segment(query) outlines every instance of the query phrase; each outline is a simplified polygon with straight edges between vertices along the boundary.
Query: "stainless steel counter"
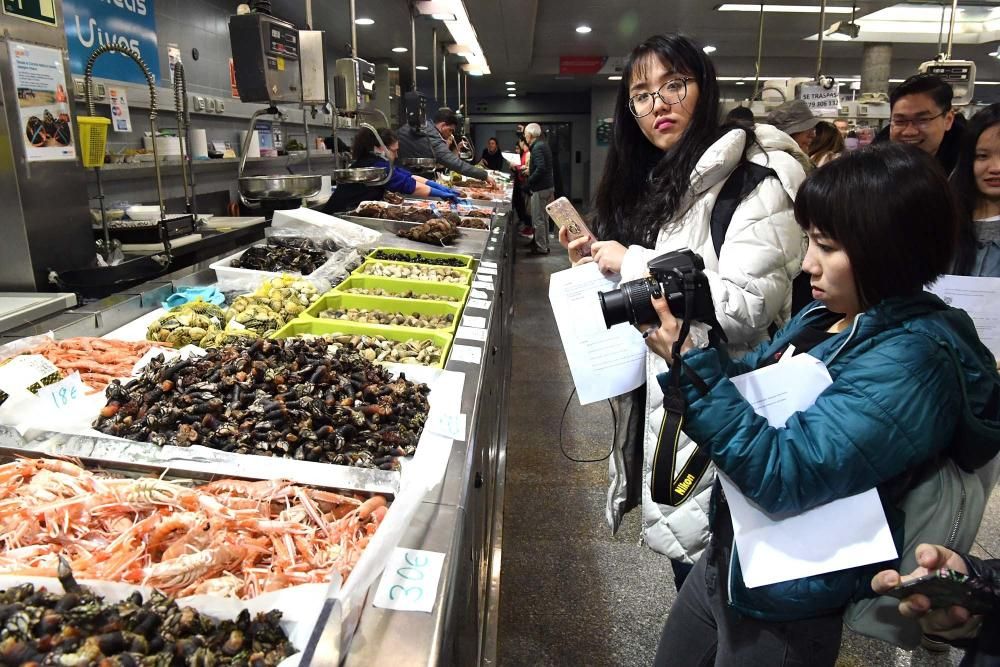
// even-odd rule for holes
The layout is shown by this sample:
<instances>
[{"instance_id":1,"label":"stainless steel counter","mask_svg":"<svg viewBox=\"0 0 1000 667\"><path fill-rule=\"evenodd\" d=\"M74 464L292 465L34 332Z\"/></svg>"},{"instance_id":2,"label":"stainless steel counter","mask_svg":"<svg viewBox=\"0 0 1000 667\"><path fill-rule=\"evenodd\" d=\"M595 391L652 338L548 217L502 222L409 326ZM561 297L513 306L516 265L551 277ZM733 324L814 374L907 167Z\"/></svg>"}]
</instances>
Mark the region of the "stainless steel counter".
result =
<instances>
[{"instance_id":1,"label":"stainless steel counter","mask_svg":"<svg viewBox=\"0 0 1000 667\"><path fill-rule=\"evenodd\" d=\"M68 293L4 292L0 292L0 331L16 327L28 322L58 313L77 304L76 294Z\"/></svg>"},{"instance_id":2,"label":"stainless steel counter","mask_svg":"<svg viewBox=\"0 0 1000 667\"><path fill-rule=\"evenodd\" d=\"M512 267L514 235L505 217L494 231L463 235L464 244L446 250L474 255L479 260L497 263L492 290L487 290L491 308L469 313L486 319L486 341L456 339L455 344L481 349L480 363L450 360L445 368L466 374L460 411L468 416L465 442L454 441L444 480L428 494L399 546L445 553L444 565L432 613L384 610L370 604L378 583L373 584L344 664L351 666L391 664L395 667L425 665L462 665L494 663L501 549L500 538L503 504L503 478L506 444L507 389L510 375L510 323L513 311ZM7 339L53 330L58 338L80 335L98 336L157 308L160 302L178 287L215 283L215 273L208 268L214 257L87 306L59 313L1 333L0 338ZM429 245L412 243L383 230L382 245L428 250ZM313 664L330 664L321 646L317 646Z\"/></svg>"}]
</instances>

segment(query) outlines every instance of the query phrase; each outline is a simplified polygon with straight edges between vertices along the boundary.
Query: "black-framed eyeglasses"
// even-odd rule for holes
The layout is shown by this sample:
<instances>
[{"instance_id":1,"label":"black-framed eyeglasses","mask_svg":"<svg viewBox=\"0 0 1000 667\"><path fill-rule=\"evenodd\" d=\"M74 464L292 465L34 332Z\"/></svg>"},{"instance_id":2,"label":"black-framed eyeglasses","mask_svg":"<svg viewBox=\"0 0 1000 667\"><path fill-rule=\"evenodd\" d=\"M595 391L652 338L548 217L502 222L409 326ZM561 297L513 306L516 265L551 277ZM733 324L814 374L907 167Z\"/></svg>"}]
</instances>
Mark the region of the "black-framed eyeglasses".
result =
<instances>
[{"instance_id":1,"label":"black-framed eyeglasses","mask_svg":"<svg viewBox=\"0 0 1000 667\"><path fill-rule=\"evenodd\" d=\"M629 99L629 110L637 119L652 113L657 97L665 104L669 106L679 103L685 99L687 94L687 81L693 81L694 77L674 78L666 82L655 92L645 92L636 94Z\"/></svg>"},{"instance_id":2,"label":"black-framed eyeglasses","mask_svg":"<svg viewBox=\"0 0 1000 667\"><path fill-rule=\"evenodd\" d=\"M930 126L931 122L946 115L949 111L944 111L936 115L928 117L923 117L914 119L894 118L890 118L890 126L897 129L904 129L911 124L921 131L925 130Z\"/></svg>"}]
</instances>

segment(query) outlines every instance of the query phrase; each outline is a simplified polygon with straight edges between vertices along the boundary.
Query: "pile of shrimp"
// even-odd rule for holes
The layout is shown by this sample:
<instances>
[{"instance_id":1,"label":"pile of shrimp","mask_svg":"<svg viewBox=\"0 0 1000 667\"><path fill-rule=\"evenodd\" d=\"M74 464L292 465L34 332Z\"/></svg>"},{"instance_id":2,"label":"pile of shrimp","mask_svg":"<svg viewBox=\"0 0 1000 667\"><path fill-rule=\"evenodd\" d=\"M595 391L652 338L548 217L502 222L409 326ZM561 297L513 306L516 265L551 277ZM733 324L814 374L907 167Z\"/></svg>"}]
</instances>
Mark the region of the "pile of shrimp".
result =
<instances>
[{"instance_id":1,"label":"pile of shrimp","mask_svg":"<svg viewBox=\"0 0 1000 667\"><path fill-rule=\"evenodd\" d=\"M194 487L155 478L119 478L97 475L67 461L51 459L22 459L0 466L0 574L56 577L60 556L67 558L76 577L152 586L169 595L213 594L244 599L297 584L328 582L334 574L346 579L387 512L386 497L376 495L363 499L276 480L252 482L229 478Z\"/></svg>"},{"instance_id":2,"label":"pile of shrimp","mask_svg":"<svg viewBox=\"0 0 1000 667\"><path fill-rule=\"evenodd\" d=\"M58 341L52 340L30 350L26 354L42 355L66 375L79 372L84 383L96 391L102 391L113 379L130 377L135 364L155 343L146 341L136 342L129 342L90 337L77 337Z\"/></svg>"}]
</instances>

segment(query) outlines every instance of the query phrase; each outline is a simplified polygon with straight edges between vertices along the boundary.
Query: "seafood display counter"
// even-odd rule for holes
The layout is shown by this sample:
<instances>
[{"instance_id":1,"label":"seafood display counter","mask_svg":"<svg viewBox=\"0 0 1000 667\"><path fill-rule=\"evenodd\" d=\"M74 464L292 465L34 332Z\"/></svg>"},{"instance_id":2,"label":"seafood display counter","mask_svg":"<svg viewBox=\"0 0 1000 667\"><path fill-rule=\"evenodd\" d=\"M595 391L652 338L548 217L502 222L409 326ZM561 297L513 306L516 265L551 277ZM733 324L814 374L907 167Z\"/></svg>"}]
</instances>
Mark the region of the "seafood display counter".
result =
<instances>
[{"instance_id":1,"label":"seafood display counter","mask_svg":"<svg viewBox=\"0 0 1000 667\"><path fill-rule=\"evenodd\" d=\"M249 348L246 361L219 361L260 375L284 393L277 404L262 394L252 405L236 393L214 394L213 368L212 353L186 362L150 361L127 396L113 381L94 433L70 435L31 429L25 434L0 426L0 453L62 454L111 469L153 475L157 457L170 461L169 477L209 481L223 476L269 479L294 471L296 483L312 485L294 490L304 520L320 531L328 531L340 501L355 514L368 497L389 499L386 527L409 490L399 486L399 463L405 480L409 449L403 441L383 459L368 459L360 469L347 446L336 456L295 443L313 434L300 426L277 433L289 458L264 458L243 440L225 440L228 424L215 421L209 404L221 398L274 422L290 421L296 411L318 410L317 397L326 396L327 410L334 411L336 383L322 369L301 365L318 353L308 346L356 345L360 336L350 336L361 312L366 330L383 328L390 343L393 323L410 338L431 341L439 357L424 359L423 352L399 353L399 348L355 347L366 359L417 363L406 367L407 380L384 384L389 376L361 368L344 371L380 396L403 395L434 374L460 379L451 393L440 393L437 405L447 400L449 422L432 433L442 445L433 453L444 470L438 482L421 491L399 527L397 553L441 565L436 583L410 581L404 568L390 567L380 577L398 579L388 596L434 600L420 612L378 600L378 570L362 554L345 586L360 587L361 603L346 609L330 595L304 649L303 664L392 665L484 664L495 661L510 345L514 237L502 206L489 230L463 229L457 244L444 249L461 266L422 267L462 277L456 284L436 283L409 303L425 304L403 320L367 307L372 303L389 310L419 282L407 278L406 253L433 256L429 245L397 236L395 221L371 220L357 222L380 232L381 258L368 258L335 290L287 315L292 318L277 332L348 332L325 343L262 342ZM213 258L92 304L44 317L0 333L0 344L53 332L56 347L74 337L97 337L135 327L144 333L156 319L160 303L183 288L214 286ZM158 397L176 383L186 383L189 401L205 401L203 411L194 402L186 409L206 416L170 432L178 445L182 436L221 443L219 452L199 446L196 453L163 441L154 457L145 441L126 445L101 433L135 438L141 414L157 409ZM372 398L369 415L377 426L382 413L387 427L369 437L391 436L413 408L385 409ZM277 514L261 520L261 539L281 524ZM137 439L153 441L150 418L142 418L147 431ZM332 494L339 488L358 492L346 499ZM278 326L253 317L245 326ZM281 575L286 579L303 570L292 566ZM257 308L267 297L258 297L245 308ZM388 278L364 270L373 264ZM133 347L128 352L139 356L146 347ZM228 327L217 336L239 335ZM301 546L288 540L292 555ZM248 528L240 522L234 536Z\"/></svg>"}]
</instances>

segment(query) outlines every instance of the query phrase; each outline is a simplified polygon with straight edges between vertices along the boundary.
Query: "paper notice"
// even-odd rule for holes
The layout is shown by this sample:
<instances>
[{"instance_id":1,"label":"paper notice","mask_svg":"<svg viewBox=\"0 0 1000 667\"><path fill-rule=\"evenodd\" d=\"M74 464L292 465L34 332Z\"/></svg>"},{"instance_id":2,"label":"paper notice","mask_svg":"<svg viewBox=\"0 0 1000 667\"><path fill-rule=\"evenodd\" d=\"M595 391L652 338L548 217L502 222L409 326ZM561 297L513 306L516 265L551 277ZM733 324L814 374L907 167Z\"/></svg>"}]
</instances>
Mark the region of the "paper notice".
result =
<instances>
[{"instance_id":1,"label":"paper notice","mask_svg":"<svg viewBox=\"0 0 1000 667\"><path fill-rule=\"evenodd\" d=\"M484 328L486 325L486 318L465 314L460 324L463 326L478 328Z\"/></svg>"},{"instance_id":2,"label":"paper notice","mask_svg":"<svg viewBox=\"0 0 1000 667\"><path fill-rule=\"evenodd\" d=\"M470 298L485 299L489 299L489 294L481 290L475 289L470 290Z\"/></svg>"},{"instance_id":3,"label":"paper notice","mask_svg":"<svg viewBox=\"0 0 1000 667\"><path fill-rule=\"evenodd\" d=\"M984 277L970 277L946 275L927 288L951 306L965 310L973 321L981 340L996 358L1000 358L1000 278Z\"/></svg>"},{"instance_id":4,"label":"paper notice","mask_svg":"<svg viewBox=\"0 0 1000 667\"><path fill-rule=\"evenodd\" d=\"M550 275L549 298L581 405L616 396L641 386L645 379L646 347L639 332L629 324L619 324L607 330L599 304L598 293L616 288L618 284L602 274L595 264L590 263Z\"/></svg>"},{"instance_id":5,"label":"paper notice","mask_svg":"<svg viewBox=\"0 0 1000 667\"><path fill-rule=\"evenodd\" d=\"M481 363L482 353L482 349L479 347L458 344L454 344L451 351L450 360L471 363L477 365Z\"/></svg>"},{"instance_id":6,"label":"paper notice","mask_svg":"<svg viewBox=\"0 0 1000 667\"><path fill-rule=\"evenodd\" d=\"M487 329L462 326L458 326L456 332L455 337L470 340L485 342L487 335Z\"/></svg>"},{"instance_id":7,"label":"paper notice","mask_svg":"<svg viewBox=\"0 0 1000 667\"><path fill-rule=\"evenodd\" d=\"M491 301L485 299L475 298L470 298L467 302L467 308L484 310L489 309L491 305Z\"/></svg>"}]
</instances>

